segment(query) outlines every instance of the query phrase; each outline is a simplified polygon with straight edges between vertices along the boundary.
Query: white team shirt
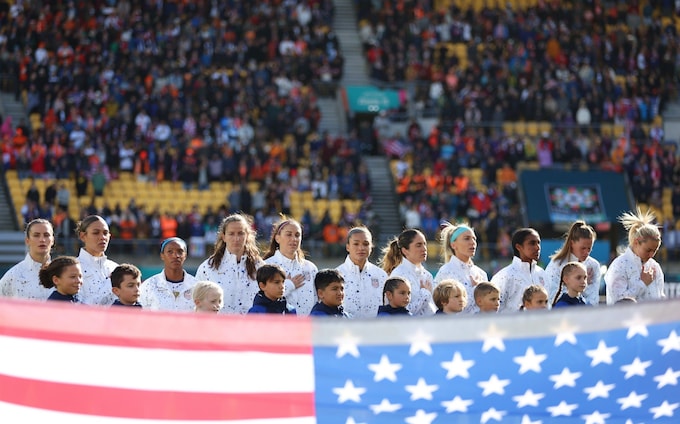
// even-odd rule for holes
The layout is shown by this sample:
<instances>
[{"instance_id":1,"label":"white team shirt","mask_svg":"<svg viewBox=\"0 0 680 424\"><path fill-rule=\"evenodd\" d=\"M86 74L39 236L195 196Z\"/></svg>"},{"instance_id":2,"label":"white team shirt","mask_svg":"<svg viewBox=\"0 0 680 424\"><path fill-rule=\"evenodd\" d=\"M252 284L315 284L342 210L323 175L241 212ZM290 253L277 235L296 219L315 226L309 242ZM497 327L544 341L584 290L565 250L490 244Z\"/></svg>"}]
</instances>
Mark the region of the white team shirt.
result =
<instances>
[{"instance_id":1,"label":"white team shirt","mask_svg":"<svg viewBox=\"0 0 680 424\"><path fill-rule=\"evenodd\" d=\"M634 297L638 302L665 298L664 285L664 275L661 266L652 258L647 261L644 265L645 270L654 269L654 279L648 286L639 278L643 267L641 259L628 247L623 254L614 259L606 272L604 277L606 285L606 300L608 305L614 304L623 297Z\"/></svg>"},{"instance_id":2,"label":"white team shirt","mask_svg":"<svg viewBox=\"0 0 680 424\"><path fill-rule=\"evenodd\" d=\"M195 277L184 271L184 277L182 282L178 283L169 282L165 276L165 270L146 279L141 285L140 290L139 302L145 310L156 310L182 312L193 312L195 308L192 295L192 291L197 281Z\"/></svg>"},{"instance_id":3,"label":"white team shirt","mask_svg":"<svg viewBox=\"0 0 680 424\"><path fill-rule=\"evenodd\" d=\"M518 257L514 256L511 263L496 273L492 278L491 283L495 284L500 290L500 305L499 312L517 312L522 304L522 299L525 289L531 285L536 284L546 287L546 278L545 271L533 261L532 263L524 262Z\"/></svg>"},{"instance_id":4,"label":"white team shirt","mask_svg":"<svg viewBox=\"0 0 680 424\"><path fill-rule=\"evenodd\" d=\"M277 250L274 255L266 259L265 263L280 265L288 277L285 281L285 290L284 294L288 305L296 309L297 315L308 315L317 301L317 297L314 282L315 277L318 270L317 266L310 261L305 259L302 262L296 259L289 259L282 254ZM297 289L290 278L299 274L304 274L304 284Z\"/></svg>"},{"instance_id":5,"label":"white team shirt","mask_svg":"<svg viewBox=\"0 0 680 424\"><path fill-rule=\"evenodd\" d=\"M461 313L476 313L480 311L474 299L474 293L475 285L480 282L484 282L488 281L488 277L487 273L471 261L468 263L463 262L453 254L448 263L441 266L434 279L436 285L446 279L453 279L459 281L465 287L467 294L467 305Z\"/></svg>"},{"instance_id":6,"label":"white team shirt","mask_svg":"<svg viewBox=\"0 0 680 424\"><path fill-rule=\"evenodd\" d=\"M42 264L33 260L29 253L25 258L7 271L0 280L0 296L43 301L47 299L54 290L54 288L48 289L39 284L39 271L42 266Z\"/></svg>"},{"instance_id":7,"label":"white team shirt","mask_svg":"<svg viewBox=\"0 0 680 424\"><path fill-rule=\"evenodd\" d=\"M433 286L433 279L432 275L426 268L421 265L416 266L405 258L402 258L402 262L390 273L390 277L399 276L405 278L411 285L411 300L407 308L414 316L419 315L432 315L437 311L433 301L431 291L420 286L421 281L429 281Z\"/></svg>"},{"instance_id":8,"label":"white team shirt","mask_svg":"<svg viewBox=\"0 0 680 424\"><path fill-rule=\"evenodd\" d=\"M217 269L211 267L206 259L199 267L195 275L198 281L206 280L214 282L218 284L222 287L224 294L224 305L219 313L238 314L246 314L253 304L253 300L258 292L259 288L256 279L250 277L246 270L246 257L245 255L240 258L240 262L237 262L237 257L226 250L224 255ZM262 262L256 264L257 267L261 266Z\"/></svg>"},{"instance_id":9,"label":"white team shirt","mask_svg":"<svg viewBox=\"0 0 680 424\"><path fill-rule=\"evenodd\" d=\"M589 256L581 263L586 266L587 272L587 281L588 285L582 294L584 301L589 305L598 306L600 298L599 293L601 278L601 272L600 263L595 259ZM570 253L569 257L565 260L560 261L552 260L545 269L546 277L546 287L549 297L549 304L552 304L558 288L560 284L560 277L562 270L567 263L572 262L578 262L578 258L574 255ZM566 292L566 288L562 287L562 292Z\"/></svg>"},{"instance_id":10,"label":"white team shirt","mask_svg":"<svg viewBox=\"0 0 680 424\"><path fill-rule=\"evenodd\" d=\"M347 255L345 262L336 268L343 276L345 283L345 295L343 305L344 311L348 313L351 318L375 318L377 315L378 307L383 304L382 296L385 281L388 277L386 272L379 267L367 261L362 271Z\"/></svg>"},{"instance_id":11,"label":"white team shirt","mask_svg":"<svg viewBox=\"0 0 680 424\"><path fill-rule=\"evenodd\" d=\"M80 262L83 275L83 284L78 294L82 303L90 305L111 305L116 298L112 291L110 276L112 272L119 264L109 259L104 254L100 257L95 257L90 254L83 248L81 248L78 258Z\"/></svg>"}]
</instances>

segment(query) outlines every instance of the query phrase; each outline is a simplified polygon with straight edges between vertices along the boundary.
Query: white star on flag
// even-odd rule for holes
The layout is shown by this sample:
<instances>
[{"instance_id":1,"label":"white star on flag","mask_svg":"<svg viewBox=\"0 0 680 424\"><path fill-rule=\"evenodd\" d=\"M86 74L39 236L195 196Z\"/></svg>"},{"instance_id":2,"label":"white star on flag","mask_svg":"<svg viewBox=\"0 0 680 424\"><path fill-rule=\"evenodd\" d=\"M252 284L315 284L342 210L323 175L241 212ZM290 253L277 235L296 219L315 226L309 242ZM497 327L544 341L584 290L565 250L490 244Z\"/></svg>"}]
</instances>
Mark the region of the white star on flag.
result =
<instances>
[{"instance_id":1,"label":"white star on flag","mask_svg":"<svg viewBox=\"0 0 680 424\"><path fill-rule=\"evenodd\" d=\"M458 376L465 378L469 378L469 374L468 370L475 364L474 360L464 360L459 352L455 352L453 357L451 361L445 362L441 362L440 365L448 371L446 378L448 379L452 379Z\"/></svg>"},{"instance_id":2,"label":"white star on flag","mask_svg":"<svg viewBox=\"0 0 680 424\"><path fill-rule=\"evenodd\" d=\"M333 388L333 392L338 396L338 403L343 403L349 400L359 403L361 402L360 396L366 392L366 388L355 387L351 380L346 380L344 387L340 388Z\"/></svg>"},{"instance_id":3,"label":"white star on flag","mask_svg":"<svg viewBox=\"0 0 680 424\"><path fill-rule=\"evenodd\" d=\"M504 418L502 417L508 413L505 411L499 411L492 407L488 410L482 413L482 415L480 421L481 424L485 424L490 420L492 419L498 421L500 421Z\"/></svg>"},{"instance_id":4,"label":"white star on flag","mask_svg":"<svg viewBox=\"0 0 680 424\"><path fill-rule=\"evenodd\" d=\"M573 410L579 406L576 404L568 404L564 401L561 401L558 405L546 408L548 412L550 412L552 417L561 416L571 416Z\"/></svg>"},{"instance_id":5,"label":"white star on flag","mask_svg":"<svg viewBox=\"0 0 680 424\"><path fill-rule=\"evenodd\" d=\"M391 364L387 355L382 355L379 364L369 364L368 368L375 373L374 377L374 381L378 382L386 379L396 383L397 379L396 372L403 368L401 364Z\"/></svg>"},{"instance_id":6,"label":"white star on flag","mask_svg":"<svg viewBox=\"0 0 680 424\"><path fill-rule=\"evenodd\" d=\"M530 417L528 415L524 415L520 424L542 424L542 421L538 420L539 421L532 421Z\"/></svg>"},{"instance_id":7,"label":"white star on flag","mask_svg":"<svg viewBox=\"0 0 680 424\"><path fill-rule=\"evenodd\" d=\"M555 346L559 346L565 342L567 342L573 345L577 345L577 340L575 334L579 329L579 327L571 325L566 321L564 320L560 322L560 327L551 328L553 332L555 332L556 336L554 344Z\"/></svg>"},{"instance_id":8,"label":"white star on flag","mask_svg":"<svg viewBox=\"0 0 680 424\"><path fill-rule=\"evenodd\" d=\"M541 393L533 393L533 391L529 389L522 395L519 395L512 397L512 400L517 403L517 407L521 408L525 406L532 406L537 407L539 404L539 400L545 397L545 395Z\"/></svg>"},{"instance_id":9,"label":"white star on flag","mask_svg":"<svg viewBox=\"0 0 680 424\"><path fill-rule=\"evenodd\" d=\"M668 338L657 340L657 344L663 347L662 351L662 355L667 353L672 350L676 351L680 351L680 336L679 338L674 329L670 334Z\"/></svg>"},{"instance_id":10,"label":"white star on flag","mask_svg":"<svg viewBox=\"0 0 680 424\"><path fill-rule=\"evenodd\" d=\"M658 382L657 389L659 389L667 385L678 385L678 378L680 378L680 371L674 371L669 367L664 374L654 377L653 380Z\"/></svg>"},{"instance_id":11,"label":"white star on flag","mask_svg":"<svg viewBox=\"0 0 680 424\"><path fill-rule=\"evenodd\" d=\"M466 413L468 408L474 402L471 400L464 400L459 396L455 396L451 401L447 401L441 402L442 406L446 407L446 412L448 413L457 412L461 412Z\"/></svg>"},{"instance_id":12,"label":"white star on flag","mask_svg":"<svg viewBox=\"0 0 680 424\"><path fill-rule=\"evenodd\" d=\"M599 397L604 398L609 398L609 391L613 390L615 386L614 384L605 385L600 379L595 386L585 388L583 391L588 394L588 401Z\"/></svg>"},{"instance_id":13,"label":"white star on flag","mask_svg":"<svg viewBox=\"0 0 680 424\"><path fill-rule=\"evenodd\" d=\"M483 343L482 352L486 353L493 348L495 348L501 352L505 351L505 346L502 338L506 335L502 332L493 324L491 324L486 332L482 333L481 335L483 338Z\"/></svg>"},{"instance_id":14,"label":"white star on flag","mask_svg":"<svg viewBox=\"0 0 680 424\"><path fill-rule=\"evenodd\" d=\"M636 335L640 335L644 337L648 337L648 331L647 326L651 321L642 317L637 312L632 318L622 322L628 329L626 338L630 339Z\"/></svg>"},{"instance_id":15,"label":"white star on flag","mask_svg":"<svg viewBox=\"0 0 680 424\"><path fill-rule=\"evenodd\" d=\"M437 385L428 385L424 378L419 378L416 385L406 385L405 388L411 395L410 400L414 401L420 399L432 400L432 393L438 390L439 386Z\"/></svg>"},{"instance_id":16,"label":"white star on flag","mask_svg":"<svg viewBox=\"0 0 680 424\"><path fill-rule=\"evenodd\" d=\"M428 355L432 355L432 350L431 345L432 337L421 330L417 330L419 331L410 339L411 345L409 351L409 355L413 356L420 352L422 352Z\"/></svg>"},{"instance_id":17,"label":"white star on flag","mask_svg":"<svg viewBox=\"0 0 680 424\"><path fill-rule=\"evenodd\" d=\"M650 412L654 413L653 419L656 419L660 417L674 417L674 410L680 406L680 403L669 404L665 399L662 404L657 407L650 408Z\"/></svg>"},{"instance_id":18,"label":"white star on flag","mask_svg":"<svg viewBox=\"0 0 680 424\"><path fill-rule=\"evenodd\" d=\"M617 352L620 349L617 347L607 347L604 341L600 340L596 349L586 351L586 355L592 358L591 367L593 367L601 363L612 364L613 360L612 359L613 354Z\"/></svg>"},{"instance_id":19,"label":"white star on flag","mask_svg":"<svg viewBox=\"0 0 680 424\"><path fill-rule=\"evenodd\" d=\"M345 423L346 424L366 424L364 423L357 423L352 416L348 417Z\"/></svg>"},{"instance_id":20,"label":"white star on flag","mask_svg":"<svg viewBox=\"0 0 680 424\"><path fill-rule=\"evenodd\" d=\"M555 382L554 389L557 389L564 386L575 387L576 385L576 380L581 377L582 373L580 372L571 372L568 368L564 368L560 374L550 376L549 379Z\"/></svg>"},{"instance_id":21,"label":"white star on flag","mask_svg":"<svg viewBox=\"0 0 680 424\"><path fill-rule=\"evenodd\" d=\"M618 398L616 402L621 404L621 411L630 408L630 407L639 408L642 406L642 401L646 399L649 396L646 394L642 394L638 395L634 390L626 397Z\"/></svg>"},{"instance_id":22,"label":"white star on flag","mask_svg":"<svg viewBox=\"0 0 680 424\"><path fill-rule=\"evenodd\" d=\"M420 409L416 411L416 415L411 417L406 418L405 421L409 424L431 424L438 415L435 413L426 413L424 410Z\"/></svg>"},{"instance_id":23,"label":"white star on flag","mask_svg":"<svg viewBox=\"0 0 680 424\"><path fill-rule=\"evenodd\" d=\"M358 345L361 340L356 337L351 335L350 333L346 332L342 337L335 340L338 344L338 348L336 354L336 358L341 358L347 354L357 358L359 357Z\"/></svg>"},{"instance_id":24,"label":"white star on flag","mask_svg":"<svg viewBox=\"0 0 680 424\"><path fill-rule=\"evenodd\" d=\"M541 368L540 364L547 359L547 355L543 354L537 355L534 351L532 347L528 347L524 356L513 357L513 361L520 365L519 374L523 374L529 371L533 371L537 373L541 373Z\"/></svg>"},{"instance_id":25,"label":"white star on flag","mask_svg":"<svg viewBox=\"0 0 680 424\"><path fill-rule=\"evenodd\" d=\"M629 379L633 376L646 376L646 370L652 363L652 361L648 361L642 362L637 356L631 364L622 366L619 368L626 373L624 377L625 379Z\"/></svg>"},{"instance_id":26,"label":"white star on flag","mask_svg":"<svg viewBox=\"0 0 680 424\"><path fill-rule=\"evenodd\" d=\"M394 412L402 408L402 404L393 404L387 399L382 399L381 403L377 405L371 405L369 406L373 413L377 415L383 412Z\"/></svg>"},{"instance_id":27,"label":"white star on flag","mask_svg":"<svg viewBox=\"0 0 680 424\"><path fill-rule=\"evenodd\" d=\"M488 381L481 381L477 383L478 386L484 389L482 395L486 397L487 396L493 393L504 395L505 392L504 389L509 383L510 385L510 380L506 379L502 380L498 379L497 375L493 374Z\"/></svg>"},{"instance_id":28,"label":"white star on flag","mask_svg":"<svg viewBox=\"0 0 680 424\"><path fill-rule=\"evenodd\" d=\"M606 419L610 417L612 415L610 414L602 414L598 412L600 411L595 411L591 414L585 415L580 416L585 420L585 424L606 424Z\"/></svg>"}]
</instances>

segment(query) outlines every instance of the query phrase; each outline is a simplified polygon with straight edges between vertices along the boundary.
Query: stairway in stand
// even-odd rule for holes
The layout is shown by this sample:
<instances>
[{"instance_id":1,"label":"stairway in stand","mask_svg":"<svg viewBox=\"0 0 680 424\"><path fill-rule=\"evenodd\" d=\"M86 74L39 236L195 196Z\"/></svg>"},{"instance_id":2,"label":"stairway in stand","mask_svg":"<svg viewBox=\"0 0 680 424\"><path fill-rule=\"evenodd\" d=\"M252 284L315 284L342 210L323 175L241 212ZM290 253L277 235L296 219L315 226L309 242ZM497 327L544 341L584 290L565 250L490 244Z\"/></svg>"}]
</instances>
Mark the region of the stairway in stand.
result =
<instances>
[{"instance_id":1,"label":"stairway in stand","mask_svg":"<svg viewBox=\"0 0 680 424\"><path fill-rule=\"evenodd\" d=\"M372 207L379 219L380 225L380 230L378 234L374 234L375 239L373 243L377 246L384 246L389 239L399 234L403 229L399 212L399 205L389 164L389 160L383 156L370 156L364 158L369 171L371 182L371 197L373 202Z\"/></svg>"}]
</instances>

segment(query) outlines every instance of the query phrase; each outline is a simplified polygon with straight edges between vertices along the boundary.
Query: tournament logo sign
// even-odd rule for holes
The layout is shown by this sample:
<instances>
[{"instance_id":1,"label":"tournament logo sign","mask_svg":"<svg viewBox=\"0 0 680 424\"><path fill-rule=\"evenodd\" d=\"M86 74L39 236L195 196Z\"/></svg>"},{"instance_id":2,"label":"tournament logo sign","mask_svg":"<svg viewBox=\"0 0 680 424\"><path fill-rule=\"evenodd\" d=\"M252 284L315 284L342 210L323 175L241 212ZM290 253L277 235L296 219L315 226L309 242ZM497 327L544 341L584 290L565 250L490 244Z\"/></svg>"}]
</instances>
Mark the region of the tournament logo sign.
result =
<instances>
[{"instance_id":1,"label":"tournament logo sign","mask_svg":"<svg viewBox=\"0 0 680 424\"><path fill-rule=\"evenodd\" d=\"M603 222L607 220L601 192L600 184L561 184L547 183L545 186L549 214L551 221L555 223L566 222L573 222L574 220L581 219L593 223Z\"/></svg>"}]
</instances>

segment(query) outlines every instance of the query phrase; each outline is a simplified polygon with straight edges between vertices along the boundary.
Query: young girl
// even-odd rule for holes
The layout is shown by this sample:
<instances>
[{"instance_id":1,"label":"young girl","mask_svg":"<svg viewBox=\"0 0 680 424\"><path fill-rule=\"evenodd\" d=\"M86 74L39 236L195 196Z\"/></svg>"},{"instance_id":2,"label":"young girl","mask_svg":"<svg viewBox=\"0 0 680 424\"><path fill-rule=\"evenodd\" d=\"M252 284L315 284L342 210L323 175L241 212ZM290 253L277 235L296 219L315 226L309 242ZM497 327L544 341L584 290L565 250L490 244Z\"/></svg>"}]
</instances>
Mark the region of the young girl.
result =
<instances>
[{"instance_id":1,"label":"young girl","mask_svg":"<svg viewBox=\"0 0 680 424\"><path fill-rule=\"evenodd\" d=\"M381 262L384 270L392 277L398 276L417 285L413 293L408 308L414 315L433 315L436 310L432 298L433 278L429 271L422 265L427 259L427 243L425 237L420 231L413 229L406 229L397 237L392 239L388 245L383 250L384 255Z\"/></svg>"},{"instance_id":2,"label":"young girl","mask_svg":"<svg viewBox=\"0 0 680 424\"><path fill-rule=\"evenodd\" d=\"M223 290L220 285L211 281L198 281L192 291L192 298L195 305L195 311L203 313L219 313L223 306Z\"/></svg>"},{"instance_id":3,"label":"young girl","mask_svg":"<svg viewBox=\"0 0 680 424\"><path fill-rule=\"evenodd\" d=\"M587 268L580 262L573 261L566 264L562 269L560 277L560 283L552 303L552 307L556 308L577 305L585 305L586 303L582 296L583 291L587 288ZM566 292L562 293L562 287L566 288Z\"/></svg>"},{"instance_id":4,"label":"young girl","mask_svg":"<svg viewBox=\"0 0 680 424\"><path fill-rule=\"evenodd\" d=\"M522 306L520 306L520 310L548 309L548 293L545 288L539 285L531 285L526 288L523 294L522 301Z\"/></svg>"},{"instance_id":5,"label":"young girl","mask_svg":"<svg viewBox=\"0 0 680 424\"><path fill-rule=\"evenodd\" d=\"M103 218L97 215L90 215L78 223L76 231L83 244L78 257L82 268L83 276L83 286L79 295L82 303L93 305L110 305L115 301L109 277L112 272L118 265L115 261L109 260L105 254L111 237L109 226Z\"/></svg>"},{"instance_id":6,"label":"young girl","mask_svg":"<svg viewBox=\"0 0 680 424\"><path fill-rule=\"evenodd\" d=\"M390 277L385 282L383 292L383 302L387 301L387 304L381 305L378 309L377 316L402 315L412 315L407 306L409 305L411 294L411 287L409 282L405 279L401 277Z\"/></svg>"},{"instance_id":7,"label":"young girl","mask_svg":"<svg viewBox=\"0 0 680 424\"><path fill-rule=\"evenodd\" d=\"M40 269L39 274L40 284L49 289L56 288L46 300L52 300L67 301L73 303L80 303L78 295L80 289L83 284L83 276L78 258L68 256L63 256L55 259Z\"/></svg>"},{"instance_id":8,"label":"young girl","mask_svg":"<svg viewBox=\"0 0 680 424\"><path fill-rule=\"evenodd\" d=\"M461 283L465 288L468 299L473 299L474 288L479 282L488 281L487 273L473 263L472 259L476 253L477 243L477 239L473 229L465 224L453 225L447 222L441 230L441 249L444 261L444 265L441 266L434 279L435 285L446 279L452 279ZM478 312L478 308L475 302L469 302L463 311L466 313L474 313Z\"/></svg>"},{"instance_id":9,"label":"young girl","mask_svg":"<svg viewBox=\"0 0 680 424\"><path fill-rule=\"evenodd\" d=\"M53 291L39 284L39 272L42 266L50 261L50 253L55 241L52 223L44 219L35 219L27 224L25 232L25 241L28 251L25 258L6 272L0 280L0 296L45 301Z\"/></svg>"},{"instance_id":10,"label":"young girl","mask_svg":"<svg viewBox=\"0 0 680 424\"><path fill-rule=\"evenodd\" d=\"M176 237L169 237L162 242L160 250L160 258L165 265L161 272L150 277L143 282L140 289L139 303L147 310L159 310L181 312L191 312L195 307L192 296L192 291L198 280L183 268L187 255L187 246L183 239Z\"/></svg>"},{"instance_id":11,"label":"young girl","mask_svg":"<svg viewBox=\"0 0 680 424\"><path fill-rule=\"evenodd\" d=\"M256 270L263 262L256 244L256 235L249 217L242 214L232 214L224 219L219 227L215 244L214 253L197 268L196 279L214 281L220 285L224 292L224 304L221 313L246 314L251 305L253 297L258 293L258 285L256 279Z\"/></svg>"},{"instance_id":12,"label":"young girl","mask_svg":"<svg viewBox=\"0 0 680 424\"><path fill-rule=\"evenodd\" d=\"M569 262L577 261L584 264L587 270L588 281L588 285L583 294L583 298L586 303L592 305L598 305L600 300L599 293L601 276L600 263L595 259L589 256L596 238L596 234L593 228L583 221L579 220L573 223L566 234L564 243L561 248L551 256L551 260L546 269L546 282L549 295L549 298L553 299L557 296L562 268Z\"/></svg>"},{"instance_id":13,"label":"young girl","mask_svg":"<svg viewBox=\"0 0 680 424\"><path fill-rule=\"evenodd\" d=\"M376 316L378 308L382 303L381 298L387 273L377 266L369 262L368 259L373 249L372 236L369 230L364 226L352 228L348 233L346 248L348 255L344 263L336 268L344 276L345 286L344 310L353 318L372 318Z\"/></svg>"},{"instance_id":14,"label":"young girl","mask_svg":"<svg viewBox=\"0 0 680 424\"><path fill-rule=\"evenodd\" d=\"M628 246L623 254L613 260L604 277L606 285L606 297L608 305L614 304L623 297L630 297L638 301L644 301L665 298L664 287L664 275L660 266L653 258L661 243L661 237L659 229L654 223L655 216L650 210L643 214L638 207L636 213L627 212L620 216L619 220L628 232Z\"/></svg>"},{"instance_id":15,"label":"young girl","mask_svg":"<svg viewBox=\"0 0 680 424\"><path fill-rule=\"evenodd\" d=\"M467 302L467 292L464 286L459 282L453 279L447 279L440 282L435 288L433 294L433 299L437 309L436 314L455 314L460 313L466 308Z\"/></svg>"},{"instance_id":16,"label":"young girl","mask_svg":"<svg viewBox=\"0 0 680 424\"><path fill-rule=\"evenodd\" d=\"M540 256L540 246L541 240L537 231L531 228L522 228L515 231L512 236L513 258L512 263L499 271L492 278L491 282L499 288L501 304L498 312L511 312L518 311L521 304L524 291L527 287L533 284L538 284L545 287L545 272L537 263Z\"/></svg>"},{"instance_id":17,"label":"young girl","mask_svg":"<svg viewBox=\"0 0 680 424\"><path fill-rule=\"evenodd\" d=\"M316 295L314 285L314 279L318 269L316 265L305 259L305 255L301 248L302 236L301 226L295 219L284 219L273 226L269 250L263 257L266 263L278 265L283 269L286 274L284 295L289 306L295 309L299 315L308 315L316 302Z\"/></svg>"}]
</instances>

